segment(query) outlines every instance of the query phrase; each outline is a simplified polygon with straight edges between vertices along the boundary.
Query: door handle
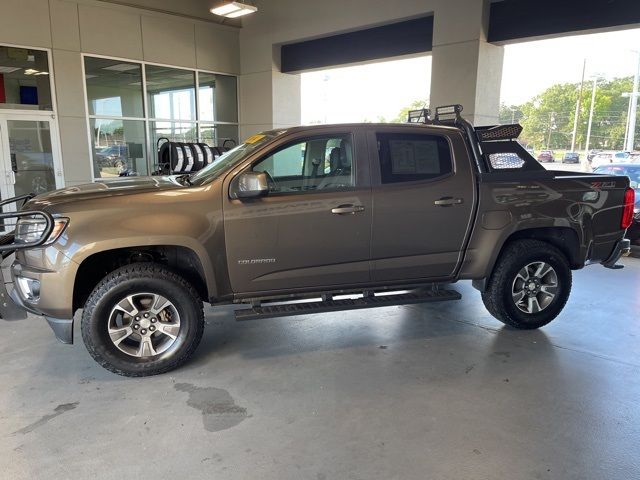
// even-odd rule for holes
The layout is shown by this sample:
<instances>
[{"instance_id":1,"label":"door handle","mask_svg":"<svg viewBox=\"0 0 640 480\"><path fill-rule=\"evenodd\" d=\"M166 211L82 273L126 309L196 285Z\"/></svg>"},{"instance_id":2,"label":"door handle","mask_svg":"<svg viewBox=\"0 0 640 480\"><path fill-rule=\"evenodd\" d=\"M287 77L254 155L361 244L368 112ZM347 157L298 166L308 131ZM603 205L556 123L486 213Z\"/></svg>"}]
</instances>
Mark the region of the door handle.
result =
<instances>
[{"instance_id":1,"label":"door handle","mask_svg":"<svg viewBox=\"0 0 640 480\"><path fill-rule=\"evenodd\" d=\"M435 201L434 204L437 206L445 206L443 207L461 204L463 203L463 198L444 197L440 199Z\"/></svg>"},{"instance_id":2,"label":"door handle","mask_svg":"<svg viewBox=\"0 0 640 480\"><path fill-rule=\"evenodd\" d=\"M354 214L365 210L364 206L358 205L340 205L340 206L333 208L331 211L332 214L343 215L350 214Z\"/></svg>"}]
</instances>

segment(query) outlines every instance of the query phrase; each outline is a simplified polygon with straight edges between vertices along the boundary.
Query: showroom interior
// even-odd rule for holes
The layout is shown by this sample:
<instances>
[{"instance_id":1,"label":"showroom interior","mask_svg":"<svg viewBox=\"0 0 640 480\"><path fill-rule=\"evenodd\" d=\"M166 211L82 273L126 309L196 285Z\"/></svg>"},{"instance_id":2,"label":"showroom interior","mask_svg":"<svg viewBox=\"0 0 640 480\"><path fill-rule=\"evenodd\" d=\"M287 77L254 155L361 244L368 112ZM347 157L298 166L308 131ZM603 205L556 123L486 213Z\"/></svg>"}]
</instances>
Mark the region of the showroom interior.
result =
<instances>
[{"instance_id":1,"label":"showroom interior","mask_svg":"<svg viewBox=\"0 0 640 480\"><path fill-rule=\"evenodd\" d=\"M122 378L94 365L80 341L70 347L55 342L42 318L0 323L0 383L0 475L6 479L78 478L365 479L640 479L637 448L640 437L640 325L638 321L640 260L626 256L619 271L595 265L574 272L572 297L560 318L540 331L506 328L485 311L479 294L466 280L455 285L463 300L235 322L234 307L205 307L205 337L191 362L175 371L149 378ZM215 15L210 9L230 3L216 0L0 0L0 199L113 180L124 175L145 176L164 172L159 151L164 141L197 143L225 151L266 131L287 129L302 124L302 74L331 68L426 56L431 57L430 107L459 104L472 126L499 124L505 47L518 43L640 28L640 5L634 0L552 2L548 0L246 0L251 12L242 16ZM380 96L395 87L383 78L373 78ZM544 68L533 64L522 76L544 75Z\"/></svg>"}]
</instances>

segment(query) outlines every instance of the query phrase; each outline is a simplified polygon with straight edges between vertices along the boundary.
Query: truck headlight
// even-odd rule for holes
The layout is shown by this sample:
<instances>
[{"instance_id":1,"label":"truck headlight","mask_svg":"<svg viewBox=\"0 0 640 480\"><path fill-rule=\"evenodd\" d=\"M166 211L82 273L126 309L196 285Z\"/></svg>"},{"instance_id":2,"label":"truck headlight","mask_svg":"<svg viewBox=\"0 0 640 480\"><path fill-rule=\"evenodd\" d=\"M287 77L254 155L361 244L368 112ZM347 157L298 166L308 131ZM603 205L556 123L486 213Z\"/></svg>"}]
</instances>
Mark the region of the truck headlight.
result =
<instances>
[{"instance_id":1,"label":"truck headlight","mask_svg":"<svg viewBox=\"0 0 640 480\"><path fill-rule=\"evenodd\" d=\"M44 218L37 216L31 217L23 217L18 220L16 224L15 235L15 243L32 243L41 240L46 229L47 223ZM57 240L64 230L69 222L69 218L56 218L54 221L54 226L49 236L44 245L52 244Z\"/></svg>"}]
</instances>

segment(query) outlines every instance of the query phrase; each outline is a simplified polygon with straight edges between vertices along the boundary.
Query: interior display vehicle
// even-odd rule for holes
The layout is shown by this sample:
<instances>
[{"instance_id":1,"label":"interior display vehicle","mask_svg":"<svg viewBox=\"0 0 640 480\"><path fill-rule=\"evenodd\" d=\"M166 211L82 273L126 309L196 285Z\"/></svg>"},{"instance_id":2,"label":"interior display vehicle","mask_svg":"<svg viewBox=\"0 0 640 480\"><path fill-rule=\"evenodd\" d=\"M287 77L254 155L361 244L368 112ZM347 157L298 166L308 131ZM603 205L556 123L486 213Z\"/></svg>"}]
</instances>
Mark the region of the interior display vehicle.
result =
<instances>
[{"instance_id":1,"label":"interior display vehicle","mask_svg":"<svg viewBox=\"0 0 640 480\"><path fill-rule=\"evenodd\" d=\"M121 375L142 376L167 372L188 361L198 345L205 327L203 305L245 304L235 314L238 320L460 299L460 294L449 286L460 280L472 280L490 314L513 328L536 329L548 324L562 312L572 289L572 271L591 263L619 269L617 261L631 249L624 233L633 220L634 192L627 177L545 170L516 140L523 128L518 124L475 128L461 116L461 105L437 108L433 119L427 109L409 113L410 124L338 124L276 129L254 135L195 173L174 176L134 177L70 187L36 196L8 199L4 203L27 201L18 211L1 214L3 219L17 219L16 230L3 236L0 252L16 254L11 269L11 300L0 304L3 319L19 318L29 312L44 317L62 343L74 342L74 314L82 309L81 336L91 356L103 367Z\"/></svg>"}]
</instances>

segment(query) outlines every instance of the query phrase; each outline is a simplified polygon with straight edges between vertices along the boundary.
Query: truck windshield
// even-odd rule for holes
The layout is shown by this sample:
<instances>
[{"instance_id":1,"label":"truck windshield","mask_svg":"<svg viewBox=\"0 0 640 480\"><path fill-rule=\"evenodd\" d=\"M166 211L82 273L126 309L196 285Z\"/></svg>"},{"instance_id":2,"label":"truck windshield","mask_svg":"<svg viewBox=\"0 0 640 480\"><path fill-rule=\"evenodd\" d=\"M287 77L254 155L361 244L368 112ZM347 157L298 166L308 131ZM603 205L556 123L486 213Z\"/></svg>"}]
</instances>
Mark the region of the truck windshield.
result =
<instances>
[{"instance_id":1,"label":"truck windshield","mask_svg":"<svg viewBox=\"0 0 640 480\"><path fill-rule=\"evenodd\" d=\"M284 131L271 131L252 136L243 143L235 147L214 160L211 164L190 176L189 180L192 185L201 185L210 181L216 178L222 173L244 159L250 154L283 132Z\"/></svg>"}]
</instances>

